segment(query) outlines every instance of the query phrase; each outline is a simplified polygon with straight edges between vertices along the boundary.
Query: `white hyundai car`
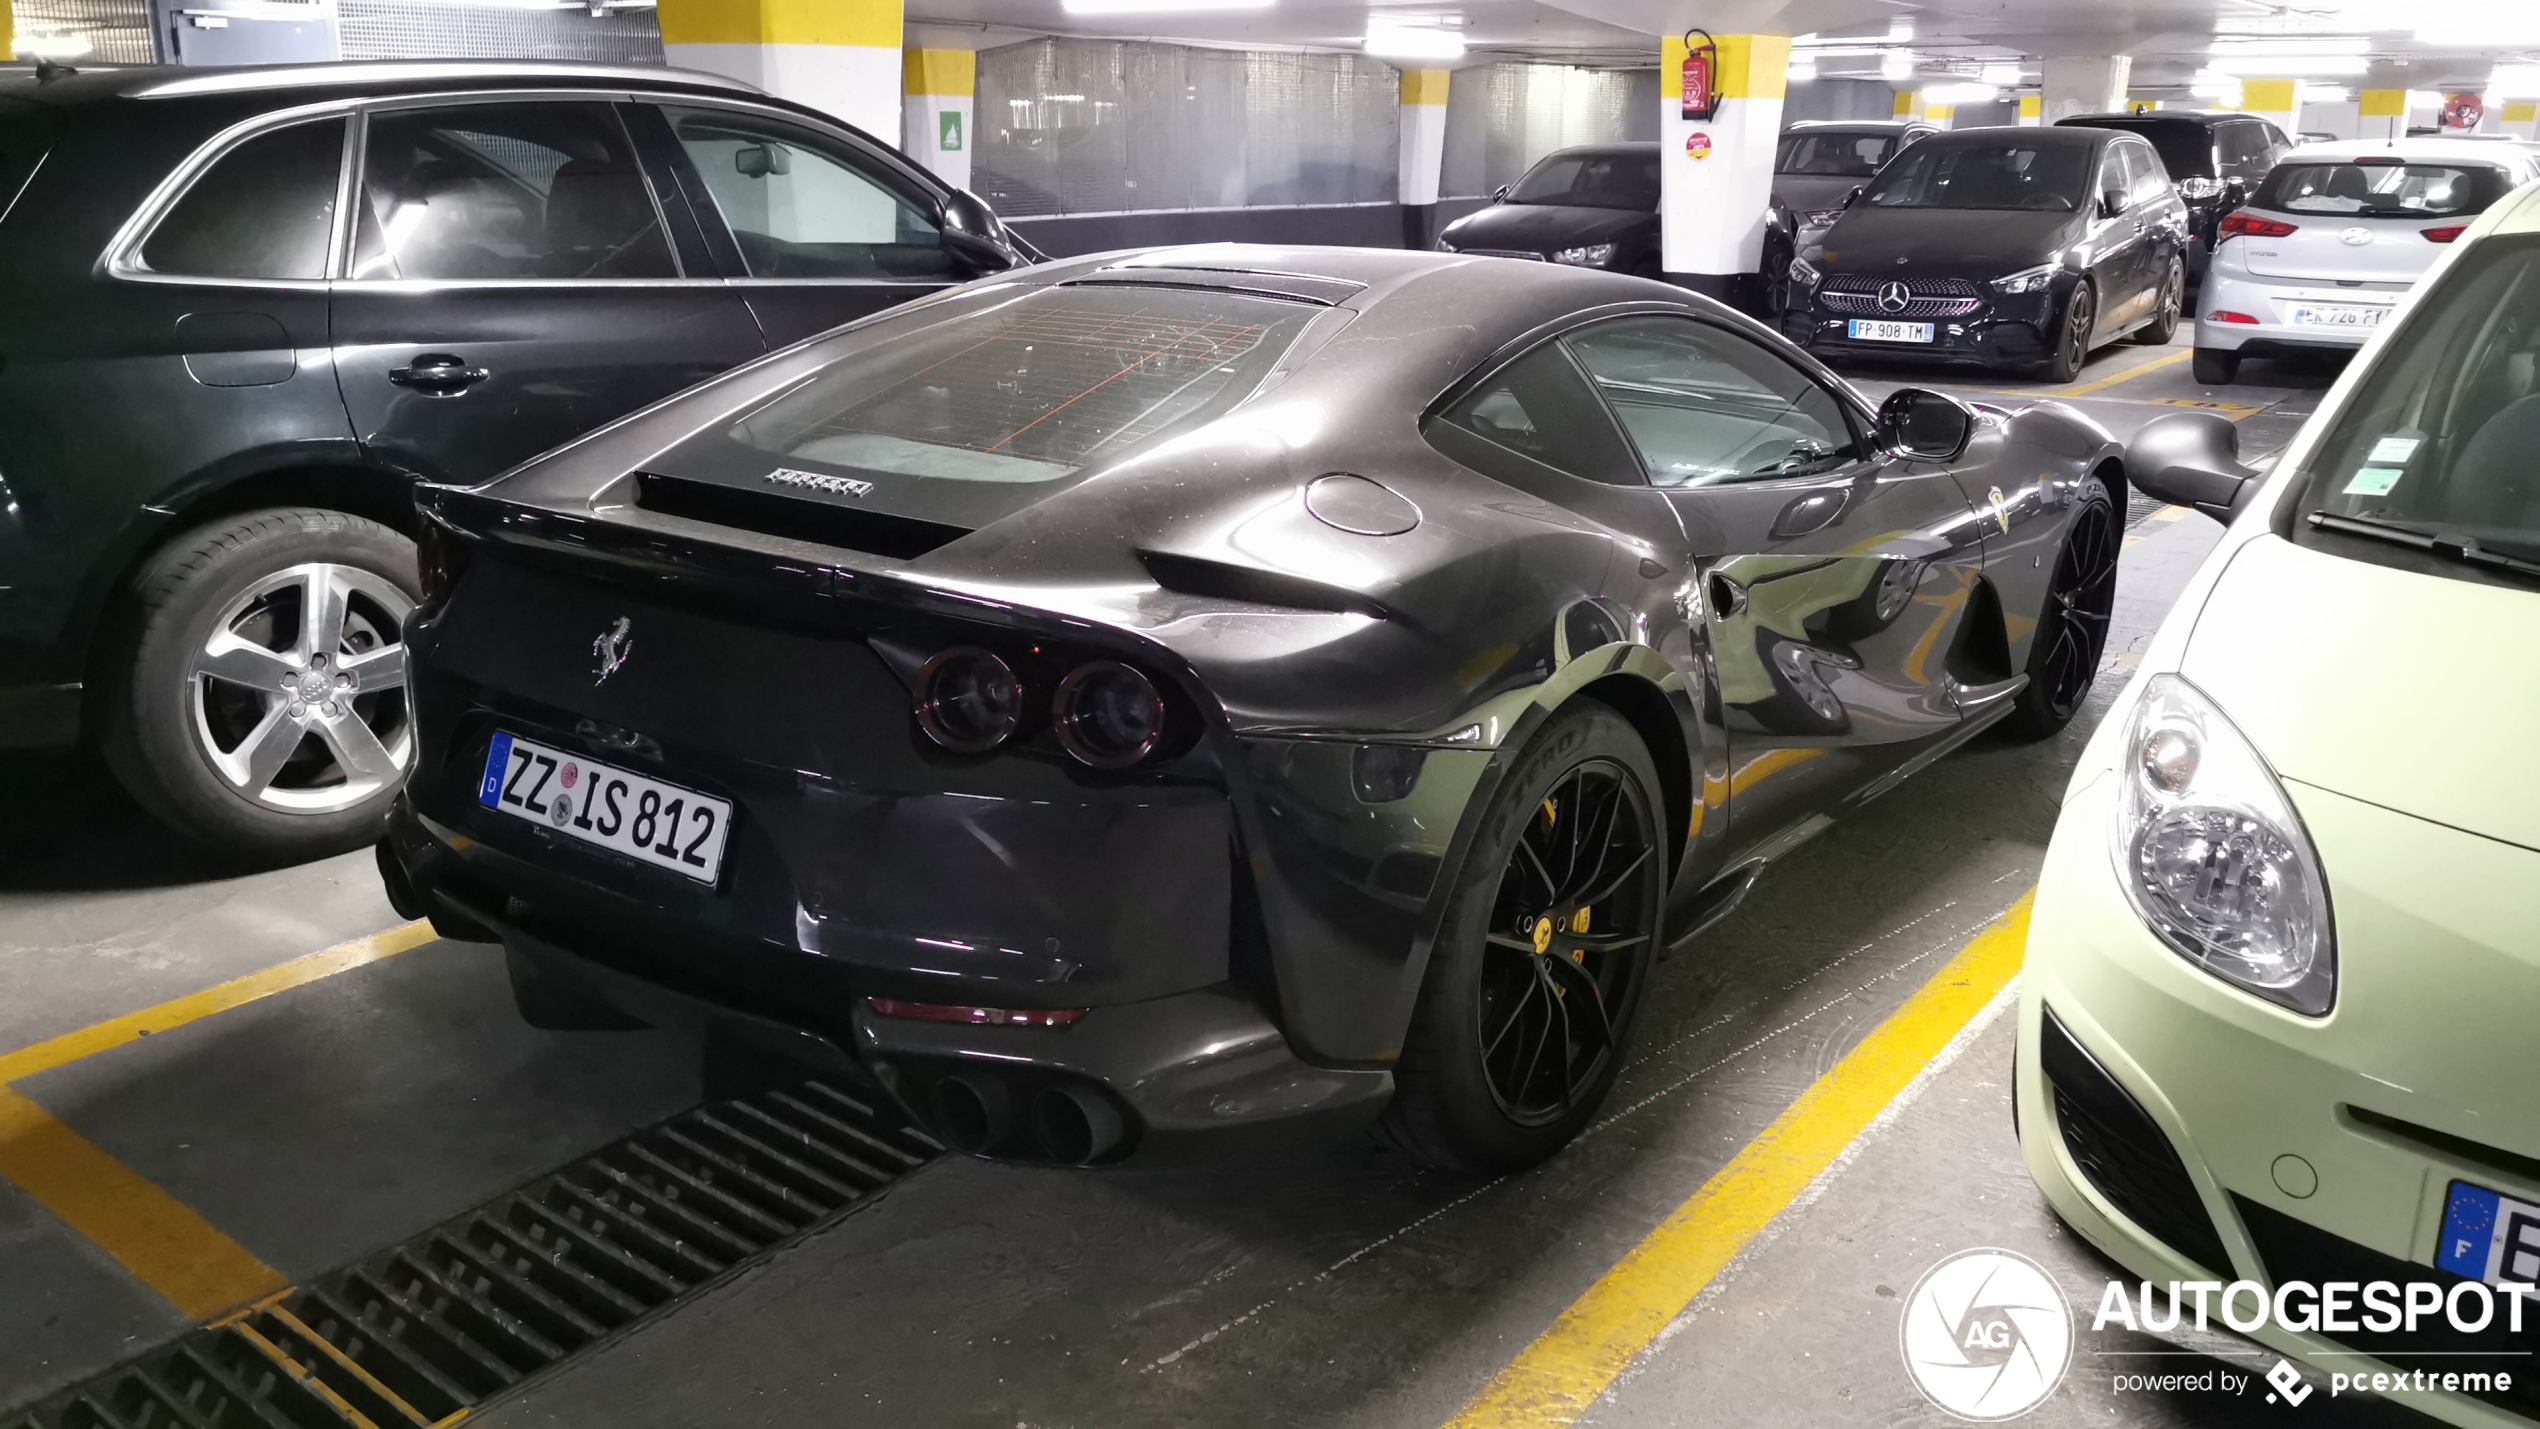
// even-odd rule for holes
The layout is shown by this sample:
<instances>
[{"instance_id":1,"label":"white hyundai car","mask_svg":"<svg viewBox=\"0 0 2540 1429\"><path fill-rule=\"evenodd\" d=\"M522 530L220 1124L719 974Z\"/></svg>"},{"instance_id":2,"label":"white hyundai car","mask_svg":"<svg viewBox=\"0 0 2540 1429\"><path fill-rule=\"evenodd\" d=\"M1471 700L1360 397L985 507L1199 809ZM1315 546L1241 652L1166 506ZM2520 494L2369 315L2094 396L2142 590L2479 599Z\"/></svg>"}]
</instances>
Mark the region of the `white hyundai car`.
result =
<instances>
[{"instance_id":1,"label":"white hyundai car","mask_svg":"<svg viewBox=\"0 0 2540 1429\"><path fill-rule=\"evenodd\" d=\"M2512 189L2540 174L2540 160L2522 146L2457 139L2403 139L2308 144L2292 151L2273 168L2246 205L2222 218L2200 298L2193 359L2195 378L2206 386L2232 382L2243 357L2272 357L2303 349L2353 351L2376 329L2400 298L2479 214Z\"/></svg>"},{"instance_id":2,"label":"white hyundai car","mask_svg":"<svg viewBox=\"0 0 2540 1429\"><path fill-rule=\"evenodd\" d=\"M2540 1306L2519 1299L2540 1275L2540 644L2540 184L2491 206L2374 336L2266 476L2238 464L2234 427L2216 413L2180 413L2145 426L2126 457L2138 490L2230 520L2078 761L2040 875L2021 983L2015 1101L2027 1167L2062 1219L2140 1278L2144 1329L2191 1297L2292 1362L2460 1425L2532 1425L2540 1411Z\"/></svg>"}]
</instances>

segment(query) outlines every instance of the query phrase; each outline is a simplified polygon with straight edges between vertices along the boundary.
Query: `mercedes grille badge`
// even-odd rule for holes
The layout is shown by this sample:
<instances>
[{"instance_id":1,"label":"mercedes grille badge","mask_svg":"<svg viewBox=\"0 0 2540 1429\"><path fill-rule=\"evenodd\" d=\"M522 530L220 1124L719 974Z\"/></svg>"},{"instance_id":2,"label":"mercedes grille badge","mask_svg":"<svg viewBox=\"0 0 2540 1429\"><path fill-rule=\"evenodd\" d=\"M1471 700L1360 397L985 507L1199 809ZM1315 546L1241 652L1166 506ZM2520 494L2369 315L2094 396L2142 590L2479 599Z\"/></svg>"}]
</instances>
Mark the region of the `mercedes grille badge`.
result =
<instances>
[{"instance_id":1,"label":"mercedes grille badge","mask_svg":"<svg viewBox=\"0 0 2540 1429\"><path fill-rule=\"evenodd\" d=\"M1910 301L1910 290L1906 284L1900 281L1890 280L1879 287L1877 295L1878 304L1883 311L1898 313L1905 311Z\"/></svg>"},{"instance_id":2,"label":"mercedes grille badge","mask_svg":"<svg viewBox=\"0 0 2540 1429\"><path fill-rule=\"evenodd\" d=\"M620 616L610 628L594 639L592 648L595 660L595 687L604 682L622 666L631 653L631 618Z\"/></svg>"}]
</instances>

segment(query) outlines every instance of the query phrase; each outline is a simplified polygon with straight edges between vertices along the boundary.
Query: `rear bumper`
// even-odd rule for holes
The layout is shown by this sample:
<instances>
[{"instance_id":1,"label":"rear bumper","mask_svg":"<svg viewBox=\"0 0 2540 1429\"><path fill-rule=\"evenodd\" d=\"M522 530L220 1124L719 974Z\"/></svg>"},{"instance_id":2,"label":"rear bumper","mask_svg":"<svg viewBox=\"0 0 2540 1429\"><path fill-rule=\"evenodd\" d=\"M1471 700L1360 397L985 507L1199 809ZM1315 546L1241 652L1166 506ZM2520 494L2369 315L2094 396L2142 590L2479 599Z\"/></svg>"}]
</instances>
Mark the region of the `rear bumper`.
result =
<instances>
[{"instance_id":1,"label":"rear bumper","mask_svg":"<svg viewBox=\"0 0 2540 1429\"><path fill-rule=\"evenodd\" d=\"M804 1063L851 1065L947 1142L963 1149L1030 1159L1174 1161L1329 1141L1367 1126L1392 1096L1390 1071L1325 1069L1305 1063L1253 999L1223 984L1137 1001L1097 1005L1068 1027L1030 1027L928 1022L878 1015L867 1000L876 981L863 970L810 949L719 938L700 930L607 916L592 890L418 814L403 798L391 815L387 849L427 912L489 930L538 976L653 1026L715 1027ZM1045 1092L1091 1098L1120 1112L1121 1136L1087 1155L1052 1150L1036 1132L1034 1108ZM974 1130L947 1116L947 1082L989 1113L987 1124Z\"/></svg>"},{"instance_id":2,"label":"rear bumper","mask_svg":"<svg viewBox=\"0 0 2540 1429\"><path fill-rule=\"evenodd\" d=\"M2392 308L2402 293L2340 288L2334 285L2280 282L2251 277L2237 262L2217 262L2199 295L2194 345L2203 349L2265 356L2294 351L2352 351L2360 348L2377 329L2370 327L2342 328L2290 322L2291 309L2297 302ZM2214 321L2206 315L2220 311L2234 312L2258 319L2252 323Z\"/></svg>"}]
</instances>

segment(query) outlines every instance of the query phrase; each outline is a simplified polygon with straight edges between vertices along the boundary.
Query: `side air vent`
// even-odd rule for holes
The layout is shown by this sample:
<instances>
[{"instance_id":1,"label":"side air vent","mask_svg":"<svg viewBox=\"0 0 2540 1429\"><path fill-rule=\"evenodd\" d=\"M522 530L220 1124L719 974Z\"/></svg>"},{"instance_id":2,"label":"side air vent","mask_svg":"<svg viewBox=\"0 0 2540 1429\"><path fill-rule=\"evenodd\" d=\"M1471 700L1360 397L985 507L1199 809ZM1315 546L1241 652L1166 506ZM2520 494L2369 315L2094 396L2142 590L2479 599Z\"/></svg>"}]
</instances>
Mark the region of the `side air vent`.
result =
<instances>
[{"instance_id":1,"label":"side air vent","mask_svg":"<svg viewBox=\"0 0 2540 1429\"><path fill-rule=\"evenodd\" d=\"M1182 594L1264 606L1368 615L1381 620L1391 615L1380 603L1355 592L1299 577L1191 557L1141 551L1140 558L1152 579L1161 587Z\"/></svg>"},{"instance_id":2,"label":"side air vent","mask_svg":"<svg viewBox=\"0 0 2540 1429\"><path fill-rule=\"evenodd\" d=\"M2040 1054L2062 1138L2074 1161L2107 1200L2144 1230L2187 1259L2211 1271L2230 1271L2231 1261L2180 1156L2147 1111L2066 1030L2049 1009L2042 1018Z\"/></svg>"},{"instance_id":3,"label":"side air vent","mask_svg":"<svg viewBox=\"0 0 2540 1429\"><path fill-rule=\"evenodd\" d=\"M817 499L750 490L717 483L641 472L636 474L636 506L650 512L904 560L921 556L972 533L966 528L838 505Z\"/></svg>"}]
</instances>

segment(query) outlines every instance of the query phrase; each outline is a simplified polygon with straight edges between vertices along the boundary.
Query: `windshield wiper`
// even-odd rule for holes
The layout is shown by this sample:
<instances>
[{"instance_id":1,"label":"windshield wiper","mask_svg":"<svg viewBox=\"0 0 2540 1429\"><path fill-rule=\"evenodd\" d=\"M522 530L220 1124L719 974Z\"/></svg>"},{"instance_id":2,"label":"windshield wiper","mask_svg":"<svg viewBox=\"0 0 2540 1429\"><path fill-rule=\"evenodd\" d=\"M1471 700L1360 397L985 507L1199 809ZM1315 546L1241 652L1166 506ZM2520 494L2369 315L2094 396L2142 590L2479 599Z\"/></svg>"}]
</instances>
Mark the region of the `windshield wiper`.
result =
<instances>
[{"instance_id":1,"label":"windshield wiper","mask_svg":"<svg viewBox=\"0 0 2540 1429\"><path fill-rule=\"evenodd\" d=\"M2444 535L2377 518L2339 515L2316 509L2306 517L2312 528L2417 549L2455 563L2540 579L2540 562L2485 549L2473 537Z\"/></svg>"}]
</instances>

